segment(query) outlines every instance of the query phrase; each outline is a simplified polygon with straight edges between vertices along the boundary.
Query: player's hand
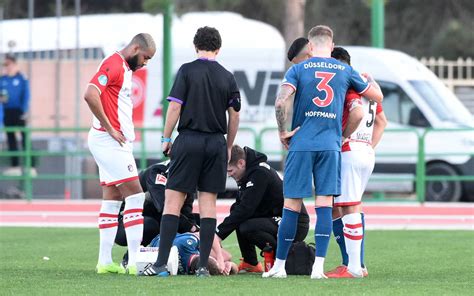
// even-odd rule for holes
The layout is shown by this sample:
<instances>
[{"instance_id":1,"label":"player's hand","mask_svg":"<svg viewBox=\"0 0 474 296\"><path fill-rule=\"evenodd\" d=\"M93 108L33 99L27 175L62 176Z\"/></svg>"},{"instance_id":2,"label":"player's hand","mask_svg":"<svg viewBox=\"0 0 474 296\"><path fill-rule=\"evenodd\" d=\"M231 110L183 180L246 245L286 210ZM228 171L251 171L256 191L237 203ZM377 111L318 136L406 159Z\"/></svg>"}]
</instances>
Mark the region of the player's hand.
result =
<instances>
[{"instance_id":1,"label":"player's hand","mask_svg":"<svg viewBox=\"0 0 474 296\"><path fill-rule=\"evenodd\" d=\"M285 131L279 133L280 139L281 142L286 150L290 149L289 148L290 141L291 139L294 135L300 128L299 126L292 131L291 132Z\"/></svg>"},{"instance_id":2,"label":"player's hand","mask_svg":"<svg viewBox=\"0 0 474 296\"><path fill-rule=\"evenodd\" d=\"M221 274L225 274L225 263L222 257L218 259L217 260L219 273Z\"/></svg>"},{"instance_id":3,"label":"player's hand","mask_svg":"<svg viewBox=\"0 0 474 296\"><path fill-rule=\"evenodd\" d=\"M365 78L370 82L374 81L373 77L368 73L361 73L360 75L364 77Z\"/></svg>"},{"instance_id":4,"label":"player's hand","mask_svg":"<svg viewBox=\"0 0 474 296\"><path fill-rule=\"evenodd\" d=\"M226 275L229 275L232 268L232 263L228 261L226 261L225 264L224 273L222 274Z\"/></svg>"},{"instance_id":5,"label":"player's hand","mask_svg":"<svg viewBox=\"0 0 474 296\"><path fill-rule=\"evenodd\" d=\"M171 152L172 142L163 142L162 145L162 149L163 153L166 157L170 157L171 156Z\"/></svg>"},{"instance_id":6,"label":"player's hand","mask_svg":"<svg viewBox=\"0 0 474 296\"><path fill-rule=\"evenodd\" d=\"M121 132L114 129L110 129L112 130L107 131L113 139L117 141L120 145L121 146L123 146L127 141L123 134Z\"/></svg>"},{"instance_id":7,"label":"player's hand","mask_svg":"<svg viewBox=\"0 0 474 296\"><path fill-rule=\"evenodd\" d=\"M231 157L231 149L233 148L229 147L231 148L227 148L228 160L227 158L229 164Z\"/></svg>"}]
</instances>

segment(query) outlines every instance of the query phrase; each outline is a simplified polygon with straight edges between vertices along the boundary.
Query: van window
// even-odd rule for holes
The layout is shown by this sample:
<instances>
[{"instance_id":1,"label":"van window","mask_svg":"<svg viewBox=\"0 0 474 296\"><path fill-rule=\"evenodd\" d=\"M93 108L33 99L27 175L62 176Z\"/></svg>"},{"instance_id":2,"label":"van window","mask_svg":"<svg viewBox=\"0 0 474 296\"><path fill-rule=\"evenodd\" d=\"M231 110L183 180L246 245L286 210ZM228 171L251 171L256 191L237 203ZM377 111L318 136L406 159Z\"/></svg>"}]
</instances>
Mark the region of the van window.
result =
<instances>
[{"instance_id":1,"label":"van window","mask_svg":"<svg viewBox=\"0 0 474 296\"><path fill-rule=\"evenodd\" d=\"M441 121L456 122L462 124L468 124L465 122L470 120L471 115L467 109L462 104L445 86L440 83L431 83L430 81L420 80L410 80L409 82L418 93L433 110Z\"/></svg>"},{"instance_id":2,"label":"van window","mask_svg":"<svg viewBox=\"0 0 474 296\"><path fill-rule=\"evenodd\" d=\"M384 95L383 106L384 112L389 122L395 122L402 125L422 127L429 127L430 125L424 116L418 108L403 90L397 85L393 83L382 81L378 81L379 84Z\"/></svg>"}]
</instances>

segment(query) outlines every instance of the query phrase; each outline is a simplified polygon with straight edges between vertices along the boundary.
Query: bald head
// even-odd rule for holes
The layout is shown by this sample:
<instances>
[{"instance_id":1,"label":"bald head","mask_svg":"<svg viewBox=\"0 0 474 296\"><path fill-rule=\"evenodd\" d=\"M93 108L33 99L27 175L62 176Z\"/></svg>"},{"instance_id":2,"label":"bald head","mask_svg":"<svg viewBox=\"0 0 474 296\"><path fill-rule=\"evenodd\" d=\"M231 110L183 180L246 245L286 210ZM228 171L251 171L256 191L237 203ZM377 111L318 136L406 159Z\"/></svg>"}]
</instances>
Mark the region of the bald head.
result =
<instances>
[{"instance_id":1,"label":"bald head","mask_svg":"<svg viewBox=\"0 0 474 296\"><path fill-rule=\"evenodd\" d=\"M154 41L151 35L147 33L140 33L136 35L135 35L129 44L129 46L137 45L143 50L149 50L156 51L156 46Z\"/></svg>"},{"instance_id":2,"label":"bald head","mask_svg":"<svg viewBox=\"0 0 474 296\"><path fill-rule=\"evenodd\" d=\"M141 33L136 35L135 35L128 45L122 50L120 52L124 57L132 71L135 71L145 66L148 62L154 55L156 51L156 45L151 35L146 33Z\"/></svg>"},{"instance_id":3,"label":"bald head","mask_svg":"<svg viewBox=\"0 0 474 296\"><path fill-rule=\"evenodd\" d=\"M331 28L327 26L323 25L319 25L314 27L309 31L308 36L309 41L315 46L318 47L323 47L332 46L333 40L333 32Z\"/></svg>"}]
</instances>

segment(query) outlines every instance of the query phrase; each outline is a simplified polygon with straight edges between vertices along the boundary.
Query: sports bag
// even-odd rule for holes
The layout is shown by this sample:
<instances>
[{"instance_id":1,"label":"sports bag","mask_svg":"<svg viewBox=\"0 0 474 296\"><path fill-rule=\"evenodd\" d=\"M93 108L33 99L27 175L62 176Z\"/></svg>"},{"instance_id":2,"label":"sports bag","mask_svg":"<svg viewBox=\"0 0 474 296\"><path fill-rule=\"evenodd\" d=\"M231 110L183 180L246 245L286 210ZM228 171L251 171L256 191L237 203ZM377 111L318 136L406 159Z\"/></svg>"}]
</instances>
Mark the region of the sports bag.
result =
<instances>
[{"instance_id":1,"label":"sports bag","mask_svg":"<svg viewBox=\"0 0 474 296\"><path fill-rule=\"evenodd\" d=\"M312 271L312 266L314 262L315 258L315 249L314 244L308 244L303 241L299 242L294 242L291 247L287 258L285 267L287 275L310 275Z\"/></svg>"}]
</instances>

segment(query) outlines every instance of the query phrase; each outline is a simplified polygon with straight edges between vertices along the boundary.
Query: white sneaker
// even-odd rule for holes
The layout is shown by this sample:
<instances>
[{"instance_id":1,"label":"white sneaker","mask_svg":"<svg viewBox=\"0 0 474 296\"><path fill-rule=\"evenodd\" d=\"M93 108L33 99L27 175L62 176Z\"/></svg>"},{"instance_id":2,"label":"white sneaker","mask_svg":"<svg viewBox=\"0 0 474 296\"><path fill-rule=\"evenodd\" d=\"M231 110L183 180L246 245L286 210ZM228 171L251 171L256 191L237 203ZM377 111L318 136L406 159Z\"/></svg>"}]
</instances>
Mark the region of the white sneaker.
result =
<instances>
[{"instance_id":1,"label":"white sneaker","mask_svg":"<svg viewBox=\"0 0 474 296\"><path fill-rule=\"evenodd\" d=\"M311 275L311 279L326 279L327 277L324 273L323 271L320 271L313 269Z\"/></svg>"},{"instance_id":2,"label":"white sneaker","mask_svg":"<svg viewBox=\"0 0 474 296\"><path fill-rule=\"evenodd\" d=\"M265 272L262 274L262 278L285 278L287 277L286 270L284 269L275 269L271 268L268 272Z\"/></svg>"},{"instance_id":3,"label":"white sneaker","mask_svg":"<svg viewBox=\"0 0 474 296\"><path fill-rule=\"evenodd\" d=\"M8 176L20 176L22 175L22 171L20 167L10 167L3 171L3 175Z\"/></svg>"},{"instance_id":4,"label":"white sneaker","mask_svg":"<svg viewBox=\"0 0 474 296\"><path fill-rule=\"evenodd\" d=\"M167 268L171 276L172 275L177 275L179 263L179 256L178 249L176 246L172 246L172 247L170 250L170 252L167 264Z\"/></svg>"}]
</instances>

